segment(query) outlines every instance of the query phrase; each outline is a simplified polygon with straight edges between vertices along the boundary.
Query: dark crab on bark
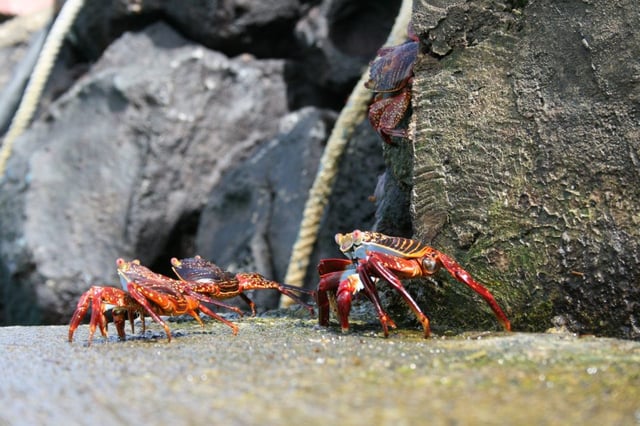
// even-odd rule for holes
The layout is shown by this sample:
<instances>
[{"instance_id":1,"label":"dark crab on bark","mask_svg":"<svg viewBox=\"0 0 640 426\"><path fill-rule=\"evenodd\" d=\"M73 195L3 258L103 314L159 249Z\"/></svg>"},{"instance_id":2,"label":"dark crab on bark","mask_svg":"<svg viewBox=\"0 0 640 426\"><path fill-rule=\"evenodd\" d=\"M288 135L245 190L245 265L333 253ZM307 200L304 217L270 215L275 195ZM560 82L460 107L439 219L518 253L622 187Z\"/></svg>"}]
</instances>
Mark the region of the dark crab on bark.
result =
<instances>
[{"instance_id":1,"label":"dark crab on bark","mask_svg":"<svg viewBox=\"0 0 640 426\"><path fill-rule=\"evenodd\" d=\"M416 36L410 30L409 35L410 39L404 43L396 46L381 48L370 66L370 79L365 83L365 87L376 92L373 101L369 107L368 117L371 124L380 135L386 143L393 144L391 137L407 138L407 129L397 127L404 118L410 105L411 95L411 86L413 75L413 67L416 61L419 49L419 42Z\"/></svg>"}]
</instances>

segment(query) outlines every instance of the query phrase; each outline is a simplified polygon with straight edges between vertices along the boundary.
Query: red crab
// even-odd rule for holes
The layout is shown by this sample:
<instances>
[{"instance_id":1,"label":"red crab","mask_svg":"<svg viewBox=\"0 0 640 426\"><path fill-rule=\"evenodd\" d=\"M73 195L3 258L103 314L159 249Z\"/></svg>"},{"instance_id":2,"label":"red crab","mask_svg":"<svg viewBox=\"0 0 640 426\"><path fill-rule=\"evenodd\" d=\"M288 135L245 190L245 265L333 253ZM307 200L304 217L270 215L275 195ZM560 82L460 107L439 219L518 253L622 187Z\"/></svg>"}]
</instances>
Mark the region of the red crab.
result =
<instances>
[{"instance_id":1,"label":"red crab","mask_svg":"<svg viewBox=\"0 0 640 426\"><path fill-rule=\"evenodd\" d=\"M351 304L351 295L361 290L374 303L385 335L388 336L388 327L395 328L395 325L381 307L374 282L382 278L398 291L412 310L423 327L425 337L429 337L430 333L429 321L399 280L434 275L442 266L455 278L468 286L484 299L507 331L511 330L510 322L489 291L479 283L454 260L433 248L411 239L387 236L379 233L356 230L347 234L336 234L336 241L342 252L351 260L339 259L325 259L319 264L320 281L317 293L320 325L328 326L329 308L327 293L336 293L338 315L343 331L349 331L348 317Z\"/></svg>"},{"instance_id":2,"label":"red crab","mask_svg":"<svg viewBox=\"0 0 640 426\"><path fill-rule=\"evenodd\" d=\"M241 315L243 314L239 309L225 304L201 292L190 283L181 279L175 279L153 272L148 268L140 264L139 260L134 260L128 263L122 259L117 259L117 265L122 285L127 288L130 294L129 286L133 283L145 288L149 287L154 288L164 288L176 294L195 299L201 303L208 303L219 306L233 311ZM233 330L233 335L237 334L238 327L203 305L198 307L202 312L222 322L228 326ZM196 312L176 312L175 315L179 315L187 313L194 317L202 326L203 324Z\"/></svg>"},{"instance_id":3,"label":"red crab","mask_svg":"<svg viewBox=\"0 0 640 426\"><path fill-rule=\"evenodd\" d=\"M171 341L171 331L160 315L177 315L188 314L204 325L198 314L200 311L227 324L236 335L238 330L237 326L212 311L200 302L203 301L219 303L208 298L204 299L187 289L184 283L155 273L140 264L137 260L128 263L122 259L117 259L116 264L123 288L93 286L81 296L71 320L69 328L69 341L73 342L73 335L91 305L92 311L90 325L89 345L98 326L102 335L106 337L107 323L104 312L111 307L115 307L114 321L120 338L124 339L124 323L123 312L128 312L130 321L135 312L139 312L142 319L146 313L163 327L167 335L167 340Z\"/></svg>"},{"instance_id":4,"label":"red crab","mask_svg":"<svg viewBox=\"0 0 640 426\"><path fill-rule=\"evenodd\" d=\"M93 286L81 296L71 320L69 328L69 342L73 341L73 334L91 306L89 345L97 327L103 336L107 336L107 322L104 312L111 308L118 335L121 339L125 339L124 324L126 320L124 314L127 313L133 330L133 315L139 313L144 327L144 314L149 315L164 328L169 342L171 338L171 331L160 315L175 315L190 314L203 326L198 310L228 325L235 335L238 330L237 326L209 309L204 303L209 303L230 309L242 315L241 309L224 304L219 300L239 296L247 302L255 315L255 304L242 292L247 290L264 289L276 289L303 305L313 316L313 308L301 300L294 292L314 294L306 290L271 281L256 273L243 273L233 274L223 270L214 264L197 256L189 259L171 259L173 267L179 279L173 279L154 272L140 264L138 260L127 262L119 258L116 263L123 288Z\"/></svg>"},{"instance_id":5,"label":"red crab","mask_svg":"<svg viewBox=\"0 0 640 426\"><path fill-rule=\"evenodd\" d=\"M319 325L328 326L330 309L330 297L335 299L340 324L343 332L347 332L349 328L349 313L351 308L352 296L361 291L374 305L386 336L388 336L388 327L396 328L395 323L383 309L376 289L372 282L363 283L360 277L355 264L350 259L321 259L318 266L320 278L317 294L317 302L319 313Z\"/></svg>"},{"instance_id":6,"label":"red crab","mask_svg":"<svg viewBox=\"0 0 640 426\"><path fill-rule=\"evenodd\" d=\"M243 292L251 290L265 290L269 289L278 290L281 294L286 295L305 308L313 315L314 313L313 307L303 301L296 293L306 293L313 296L314 292L269 280L260 274L240 272L235 274L224 270L213 263L203 259L199 256L182 259L172 258L171 263L174 271L179 278L189 283L190 288L198 293L206 295L216 299L226 299L239 296L248 304L253 315L257 314L255 304Z\"/></svg>"},{"instance_id":7,"label":"red crab","mask_svg":"<svg viewBox=\"0 0 640 426\"><path fill-rule=\"evenodd\" d=\"M101 334L106 337L107 335L107 320L104 314L110 307L113 307L113 316L119 338L125 339L123 313L128 311L131 321L133 313L138 312L143 313L145 308L140 304L125 291L121 289L113 287L92 286L89 290L82 294L79 300L75 311L70 322L68 336L69 342L72 342L75 331L91 305L91 317L89 325L90 330L88 344L91 344L96 328L99 327Z\"/></svg>"},{"instance_id":8,"label":"red crab","mask_svg":"<svg viewBox=\"0 0 640 426\"><path fill-rule=\"evenodd\" d=\"M409 109L411 97L411 86L413 75L413 67L417 58L419 47L418 37L409 30L409 40L402 44L396 46L380 48L370 66L370 78L364 86L377 93L369 107L368 117L371 124L380 135L386 143L393 144L391 136L407 138L407 130L397 128Z\"/></svg>"}]
</instances>

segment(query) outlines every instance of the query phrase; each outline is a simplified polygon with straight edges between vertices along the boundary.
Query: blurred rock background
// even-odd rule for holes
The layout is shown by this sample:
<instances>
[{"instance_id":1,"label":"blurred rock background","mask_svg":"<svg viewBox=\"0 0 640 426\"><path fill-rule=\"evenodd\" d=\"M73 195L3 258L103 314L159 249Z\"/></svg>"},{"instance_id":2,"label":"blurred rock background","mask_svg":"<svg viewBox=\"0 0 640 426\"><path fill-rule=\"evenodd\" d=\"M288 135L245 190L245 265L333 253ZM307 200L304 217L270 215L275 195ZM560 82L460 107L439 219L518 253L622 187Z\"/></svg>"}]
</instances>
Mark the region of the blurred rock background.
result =
<instances>
[{"instance_id":1,"label":"blurred rock background","mask_svg":"<svg viewBox=\"0 0 640 426\"><path fill-rule=\"evenodd\" d=\"M66 323L80 294L92 284L116 285L115 258L137 258L159 272L170 273L169 258L199 254L233 270L256 271L282 281L305 203L328 134L353 85L388 35L400 1L255 1L130 1L86 2L67 37L31 128L18 139L4 178L0 197L2 297L0 307L2 323ZM313 258L306 285L315 287L314 267L320 257L340 256L333 241L334 232L374 227L376 204L370 201L384 167L378 137L364 121L350 144ZM29 35L5 47L2 56L15 59L3 69L9 76L30 41ZM405 218L387 231L410 233L406 193L401 200L390 204ZM253 296L262 310L278 306L278 293L262 292Z\"/></svg>"}]
</instances>

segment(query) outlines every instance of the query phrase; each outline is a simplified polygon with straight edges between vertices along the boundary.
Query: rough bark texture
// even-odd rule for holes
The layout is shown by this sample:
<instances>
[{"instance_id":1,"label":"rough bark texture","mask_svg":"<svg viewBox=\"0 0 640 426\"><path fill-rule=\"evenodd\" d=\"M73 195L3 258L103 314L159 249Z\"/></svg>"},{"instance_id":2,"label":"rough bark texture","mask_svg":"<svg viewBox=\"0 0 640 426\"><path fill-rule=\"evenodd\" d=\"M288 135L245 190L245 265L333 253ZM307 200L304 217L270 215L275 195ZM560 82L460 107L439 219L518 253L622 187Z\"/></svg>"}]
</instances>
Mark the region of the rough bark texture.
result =
<instances>
[{"instance_id":1,"label":"rough bark texture","mask_svg":"<svg viewBox=\"0 0 640 426\"><path fill-rule=\"evenodd\" d=\"M640 338L640 254L638 243L640 236L639 140L640 52L640 12L634 0L608 1L521 2L424 0L415 3L414 25L423 45L423 54L415 70L413 104L414 136L412 214L416 236L454 257L493 292L519 330L542 330L554 325L581 332L630 338ZM433 317L451 316L450 324L477 324L481 304L464 285L451 281L445 292L426 290Z\"/></svg>"}]
</instances>

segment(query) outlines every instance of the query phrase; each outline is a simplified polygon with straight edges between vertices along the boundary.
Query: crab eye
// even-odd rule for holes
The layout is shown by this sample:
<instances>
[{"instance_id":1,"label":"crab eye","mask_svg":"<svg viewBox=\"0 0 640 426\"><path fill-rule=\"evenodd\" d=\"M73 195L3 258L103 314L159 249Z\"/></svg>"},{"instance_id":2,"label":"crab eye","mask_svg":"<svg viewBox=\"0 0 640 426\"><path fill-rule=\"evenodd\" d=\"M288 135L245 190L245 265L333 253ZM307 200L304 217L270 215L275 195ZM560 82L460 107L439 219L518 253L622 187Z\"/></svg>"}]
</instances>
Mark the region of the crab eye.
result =
<instances>
[{"instance_id":1,"label":"crab eye","mask_svg":"<svg viewBox=\"0 0 640 426\"><path fill-rule=\"evenodd\" d=\"M353 246L353 240L351 234L336 234L336 242L340 247L341 252L346 252L350 250Z\"/></svg>"},{"instance_id":2,"label":"crab eye","mask_svg":"<svg viewBox=\"0 0 640 426\"><path fill-rule=\"evenodd\" d=\"M363 242L364 238L364 234L362 231L358 230L355 230L351 233L352 237L354 246L355 245L361 245Z\"/></svg>"},{"instance_id":3,"label":"crab eye","mask_svg":"<svg viewBox=\"0 0 640 426\"><path fill-rule=\"evenodd\" d=\"M431 257L424 257L422 261L422 266L425 271L430 274L436 272L437 268L437 264L435 259Z\"/></svg>"}]
</instances>

